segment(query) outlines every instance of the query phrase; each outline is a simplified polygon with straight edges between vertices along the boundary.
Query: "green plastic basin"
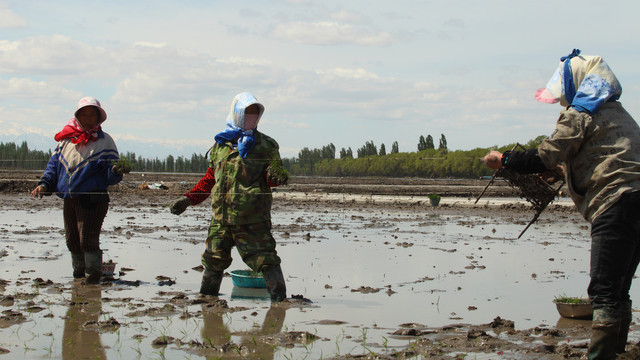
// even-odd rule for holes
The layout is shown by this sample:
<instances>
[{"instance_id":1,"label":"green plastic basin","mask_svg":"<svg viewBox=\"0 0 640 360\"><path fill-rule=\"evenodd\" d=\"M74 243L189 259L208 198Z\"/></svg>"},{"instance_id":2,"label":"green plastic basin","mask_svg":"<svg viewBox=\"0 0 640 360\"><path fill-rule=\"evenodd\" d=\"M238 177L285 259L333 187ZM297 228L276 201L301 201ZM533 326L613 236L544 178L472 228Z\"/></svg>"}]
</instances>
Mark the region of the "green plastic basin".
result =
<instances>
[{"instance_id":1,"label":"green plastic basin","mask_svg":"<svg viewBox=\"0 0 640 360\"><path fill-rule=\"evenodd\" d=\"M232 279L233 285L238 287L247 288L264 288L266 287L264 278L260 275L256 277L256 274L251 272L247 270L234 270L230 272Z\"/></svg>"}]
</instances>

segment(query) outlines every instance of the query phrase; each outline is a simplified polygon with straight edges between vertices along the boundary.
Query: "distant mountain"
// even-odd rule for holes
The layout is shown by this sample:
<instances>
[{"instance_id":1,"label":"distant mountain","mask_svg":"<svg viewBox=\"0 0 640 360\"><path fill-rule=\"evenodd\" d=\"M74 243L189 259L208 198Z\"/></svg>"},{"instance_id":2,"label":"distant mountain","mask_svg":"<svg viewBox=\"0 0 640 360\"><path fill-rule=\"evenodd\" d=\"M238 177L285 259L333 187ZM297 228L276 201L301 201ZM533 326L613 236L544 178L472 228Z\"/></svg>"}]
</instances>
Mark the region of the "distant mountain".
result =
<instances>
[{"instance_id":1,"label":"distant mountain","mask_svg":"<svg viewBox=\"0 0 640 360\"><path fill-rule=\"evenodd\" d=\"M204 155L209 148L205 147L192 145L170 146L165 144L147 143L143 143L127 140L117 141L117 146L120 153L132 152L139 156L150 159L158 158L162 160L169 155L176 157L181 156L190 158L193 153ZM50 150L54 150L57 144L53 137L45 136L34 133L16 135L6 135L0 134L0 142L7 143L12 142L20 145L23 141L27 142L29 149L46 151Z\"/></svg>"}]
</instances>

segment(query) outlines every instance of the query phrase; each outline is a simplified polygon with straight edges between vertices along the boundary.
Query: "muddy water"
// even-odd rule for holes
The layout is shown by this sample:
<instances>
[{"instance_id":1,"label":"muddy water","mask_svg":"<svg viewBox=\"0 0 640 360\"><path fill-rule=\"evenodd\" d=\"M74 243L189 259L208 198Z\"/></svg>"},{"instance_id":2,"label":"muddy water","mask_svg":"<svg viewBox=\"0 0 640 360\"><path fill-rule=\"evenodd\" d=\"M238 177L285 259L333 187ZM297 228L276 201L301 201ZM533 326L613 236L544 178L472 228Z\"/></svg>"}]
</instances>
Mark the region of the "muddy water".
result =
<instances>
[{"instance_id":1,"label":"muddy water","mask_svg":"<svg viewBox=\"0 0 640 360\"><path fill-rule=\"evenodd\" d=\"M190 208L181 216L171 215L161 204L167 201L138 201L124 207L125 199L115 200L103 227L102 245L106 258L117 262L115 283L87 287L72 279L69 255L64 243L60 200L50 198L39 201L5 195L0 212L0 278L8 282L0 294L16 298L13 302L0 302L0 311L14 310L24 315L23 322L0 322L0 346L14 356L64 358L84 356L98 358L199 358L215 356L269 358L327 358L348 354L384 353L407 346L412 340L392 334L410 323L433 328L456 323L485 324L497 316L514 321L516 328L575 326L559 317L552 302L555 295L586 296L589 244L588 229L576 213L544 217L519 240L514 240L529 220L532 214L511 215L484 209L465 212L449 212L433 207L422 211L388 208L307 206L277 203L273 213L274 230L289 295L300 295L313 303L272 307L263 290L247 291L233 286L230 277L223 281L220 298L226 300L231 311L211 312L196 302L201 274L198 267L209 218L207 205ZM242 349L219 354L183 344L193 341L218 345L229 343L245 345ZM318 336L316 341L275 342L274 335L299 332ZM154 346L151 341L165 337L180 339L183 343ZM236 252L230 270L245 268ZM53 281L53 285L33 286L35 278Z\"/></svg>"}]
</instances>

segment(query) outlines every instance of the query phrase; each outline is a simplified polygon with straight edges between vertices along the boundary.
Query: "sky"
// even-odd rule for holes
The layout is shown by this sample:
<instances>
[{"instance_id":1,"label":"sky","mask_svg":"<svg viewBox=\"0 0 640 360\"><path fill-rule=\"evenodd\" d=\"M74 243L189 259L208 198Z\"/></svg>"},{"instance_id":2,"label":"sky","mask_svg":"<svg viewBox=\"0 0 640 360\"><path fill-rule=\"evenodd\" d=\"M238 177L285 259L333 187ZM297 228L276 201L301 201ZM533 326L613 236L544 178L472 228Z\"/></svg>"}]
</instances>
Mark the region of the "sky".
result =
<instances>
[{"instance_id":1,"label":"sky","mask_svg":"<svg viewBox=\"0 0 640 360\"><path fill-rule=\"evenodd\" d=\"M561 105L538 103L533 96L537 88L544 87L563 57L576 47L586 55L602 55L624 87L621 102L634 118L640 119L640 2L631 0L610 2L597 1L429 0L321 0L205 0L122 0L100 1L0 0L0 136L35 134L52 138L72 116L78 100L86 95L98 98L109 116L103 127L116 141L145 156L191 155L196 148L204 154L222 129L232 100L237 93L248 91L255 95L266 108L258 130L278 140L282 157L296 157L302 148L320 148L331 143L338 149L351 148L354 153L368 141L389 150L396 140L401 152L416 152L419 136L432 135L436 144L444 133L449 150L467 150L526 141L552 133ZM119 151L134 151L119 144Z\"/></svg>"}]
</instances>

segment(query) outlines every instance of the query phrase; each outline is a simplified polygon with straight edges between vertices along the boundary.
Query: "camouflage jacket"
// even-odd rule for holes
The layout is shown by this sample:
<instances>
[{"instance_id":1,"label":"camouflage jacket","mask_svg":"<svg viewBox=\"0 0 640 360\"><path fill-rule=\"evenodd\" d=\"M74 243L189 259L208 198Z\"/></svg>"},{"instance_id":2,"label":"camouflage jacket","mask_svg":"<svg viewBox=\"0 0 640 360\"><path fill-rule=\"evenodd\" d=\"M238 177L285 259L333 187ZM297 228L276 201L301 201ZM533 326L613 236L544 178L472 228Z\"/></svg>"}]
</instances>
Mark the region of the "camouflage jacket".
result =
<instances>
[{"instance_id":1,"label":"camouflage jacket","mask_svg":"<svg viewBox=\"0 0 640 360\"><path fill-rule=\"evenodd\" d=\"M563 164L571 197L580 213L590 222L605 211L627 191L640 190L640 129L635 121L625 110L619 102L610 102L605 104L593 115L570 108L563 110L556 124L556 129L553 135L541 143L537 150L546 168L553 169L558 165Z\"/></svg>"},{"instance_id":2,"label":"camouflage jacket","mask_svg":"<svg viewBox=\"0 0 640 360\"><path fill-rule=\"evenodd\" d=\"M215 182L211 192L212 200L212 212L213 220L226 225L240 225L267 221L271 219L272 194L266 178L267 169L271 161L275 160L280 161L279 146L275 140L255 130L256 143L244 160L240 155L237 148L230 141L222 144L215 144L211 151L209 159L209 166L214 170Z\"/></svg>"}]
</instances>

